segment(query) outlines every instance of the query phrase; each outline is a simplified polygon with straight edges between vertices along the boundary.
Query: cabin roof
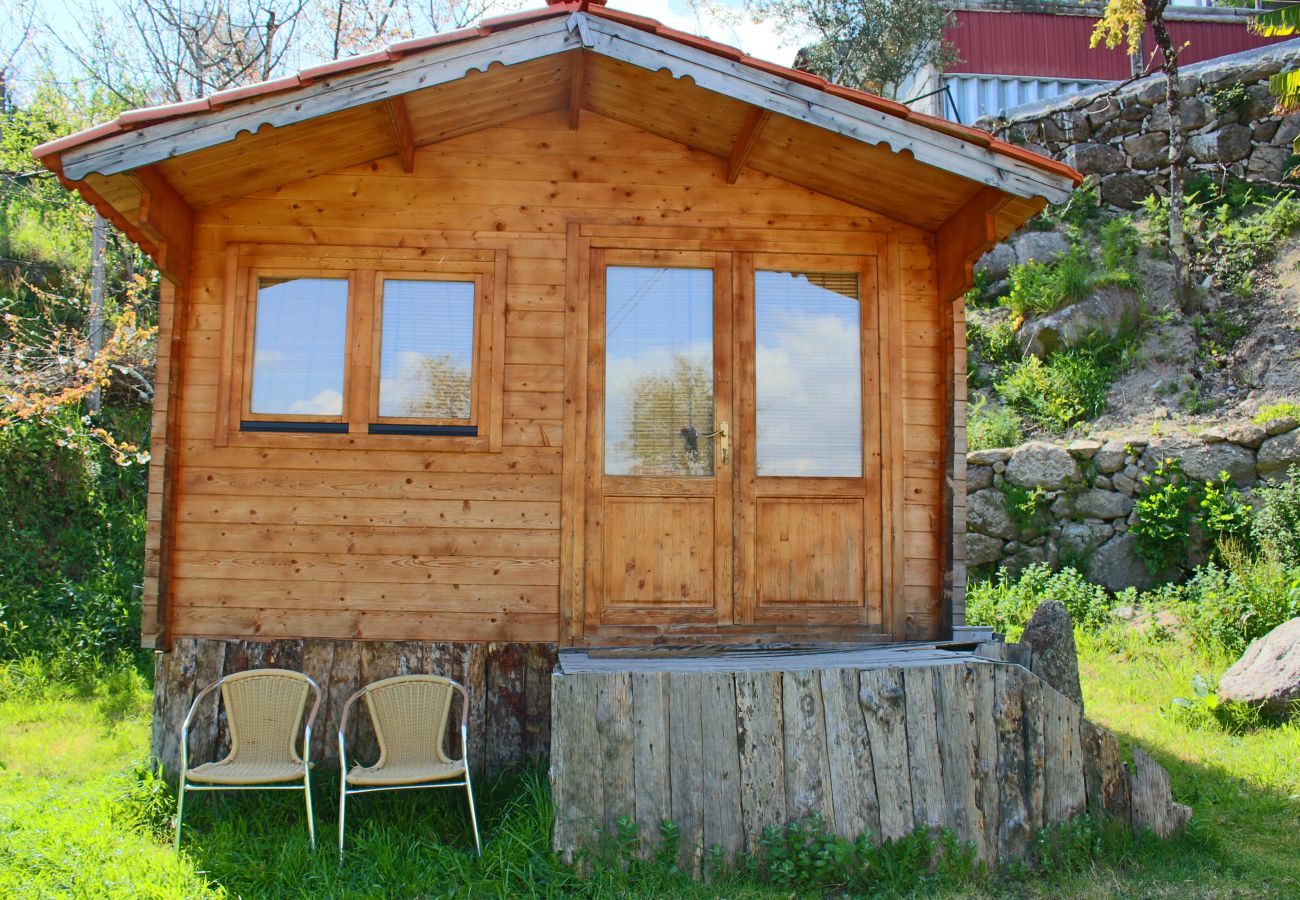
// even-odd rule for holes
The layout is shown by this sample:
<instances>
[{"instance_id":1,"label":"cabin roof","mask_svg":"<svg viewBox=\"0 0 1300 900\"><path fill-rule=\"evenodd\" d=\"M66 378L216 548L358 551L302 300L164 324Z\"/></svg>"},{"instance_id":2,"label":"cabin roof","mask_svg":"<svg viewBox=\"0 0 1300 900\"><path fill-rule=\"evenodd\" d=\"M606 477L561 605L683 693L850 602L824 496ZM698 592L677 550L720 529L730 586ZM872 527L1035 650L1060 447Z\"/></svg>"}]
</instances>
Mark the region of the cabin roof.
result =
<instances>
[{"instance_id":1,"label":"cabin roof","mask_svg":"<svg viewBox=\"0 0 1300 900\"><path fill-rule=\"evenodd\" d=\"M746 55L739 50L590 0L577 0L483 21L479 26L400 42L380 51L305 69L295 75L221 92L202 99L126 112L108 123L41 145L33 154L148 250L155 243L139 225L141 197L151 191L137 176L143 169L150 183L168 182L191 208L206 207L256 190L393 155L394 141L421 146L572 103L581 84L587 108L728 159L748 141L743 164L931 231L987 186L1022 201L1008 217L1022 222L1046 201L1059 203L1082 178L1070 167L973 129L915 112L910 107ZM277 171L269 171L265 150L278 143L311 147ZM815 136L817 158L787 158L791 147L810 145ZM261 158L260 169L243 172L233 161L235 154ZM453 128L440 127L455 109L475 114ZM596 60L584 72L578 56Z\"/></svg>"}]
</instances>

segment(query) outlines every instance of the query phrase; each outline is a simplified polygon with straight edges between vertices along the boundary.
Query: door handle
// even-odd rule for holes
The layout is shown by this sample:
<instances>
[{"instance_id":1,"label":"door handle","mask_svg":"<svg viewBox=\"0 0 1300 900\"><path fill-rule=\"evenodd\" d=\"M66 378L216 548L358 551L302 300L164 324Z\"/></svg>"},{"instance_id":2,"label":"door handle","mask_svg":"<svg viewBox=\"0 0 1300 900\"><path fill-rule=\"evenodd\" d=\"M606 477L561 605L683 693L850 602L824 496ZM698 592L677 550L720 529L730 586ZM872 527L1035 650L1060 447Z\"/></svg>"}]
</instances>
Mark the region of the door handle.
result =
<instances>
[{"instance_id":1,"label":"door handle","mask_svg":"<svg viewBox=\"0 0 1300 900\"><path fill-rule=\"evenodd\" d=\"M729 451L728 422L722 421L717 431L701 435L704 438L720 438L719 445L722 465L727 465L729 460Z\"/></svg>"}]
</instances>

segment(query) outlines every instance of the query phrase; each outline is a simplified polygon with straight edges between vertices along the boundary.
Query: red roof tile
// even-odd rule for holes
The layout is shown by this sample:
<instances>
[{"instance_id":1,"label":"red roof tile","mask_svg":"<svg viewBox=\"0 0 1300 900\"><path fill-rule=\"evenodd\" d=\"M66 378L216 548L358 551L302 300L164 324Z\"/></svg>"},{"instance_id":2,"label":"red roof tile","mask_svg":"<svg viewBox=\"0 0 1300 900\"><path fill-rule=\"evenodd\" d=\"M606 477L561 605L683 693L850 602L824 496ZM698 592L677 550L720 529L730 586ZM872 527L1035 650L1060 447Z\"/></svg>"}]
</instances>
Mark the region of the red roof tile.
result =
<instances>
[{"instance_id":1,"label":"red roof tile","mask_svg":"<svg viewBox=\"0 0 1300 900\"><path fill-rule=\"evenodd\" d=\"M395 43L383 51L336 61L305 70L297 75L225 91L200 100L132 111L119 115L116 120L39 146L32 153L58 172L56 155L147 123L197 114L275 92L293 90L311 81L387 62L437 47L458 43L541 20L580 11L658 35L696 49L722 57L927 128L989 149L994 152L1080 184L1083 177L1069 166L991 137L983 132L912 111L904 105L865 92L836 85L810 73L750 57L738 49L705 38L672 29L646 17L608 8L596 0L567 0L541 8L484 20L479 26Z\"/></svg>"}]
</instances>

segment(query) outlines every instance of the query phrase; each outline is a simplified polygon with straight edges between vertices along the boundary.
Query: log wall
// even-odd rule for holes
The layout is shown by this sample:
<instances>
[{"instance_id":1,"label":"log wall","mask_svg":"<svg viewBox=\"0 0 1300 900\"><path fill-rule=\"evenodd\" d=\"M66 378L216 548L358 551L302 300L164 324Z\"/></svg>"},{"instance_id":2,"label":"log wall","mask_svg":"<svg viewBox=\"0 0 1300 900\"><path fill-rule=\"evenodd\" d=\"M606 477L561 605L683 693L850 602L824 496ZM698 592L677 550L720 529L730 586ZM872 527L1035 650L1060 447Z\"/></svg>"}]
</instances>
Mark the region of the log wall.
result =
<instances>
[{"instance_id":1,"label":"log wall","mask_svg":"<svg viewBox=\"0 0 1300 900\"><path fill-rule=\"evenodd\" d=\"M1137 749L1135 771L1125 767L1117 738L1083 720L1080 708L1021 665L974 658L943 665L796 671L557 673L553 678L551 779L556 811L554 849L567 857L625 815L638 824L646 855L657 845L661 818L673 819L681 833L679 865L699 875L706 848L721 847L727 858L759 852L762 830L818 814L834 833L853 838L868 830L877 841L904 836L918 827L951 830L986 862L1031 856L1038 830L1091 811L1167 835L1184 823L1191 811L1172 802L1167 773Z\"/></svg>"},{"instance_id":2,"label":"log wall","mask_svg":"<svg viewBox=\"0 0 1300 900\"><path fill-rule=\"evenodd\" d=\"M470 694L469 738L472 765L479 775L545 756L550 748L550 676L556 660L554 645L533 643L364 642L307 639L264 642L230 640L178 639L172 652L156 655L152 754L172 779L179 768L179 740L181 724L197 692L224 675L256 668L284 668L304 672L322 688L322 702L314 726L311 758L319 768L337 765L337 735L342 707L351 694L365 684L399 674L427 673L444 675L462 683ZM209 696L191 727L190 758L193 764L221 758L230 746L224 715L219 714L215 696ZM349 756L358 753L367 762L373 761L375 746L363 705L354 709L349 726ZM459 708L453 709L453 731L458 733ZM449 746L453 753L458 749L458 736Z\"/></svg>"},{"instance_id":3,"label":"log wall","mask_svg":"<svg viewBox=\"0 0 1300 900\"><path fill-rule=\"evenodd\" d=\"M144 619L144 645L166 649L171 638L513 641L573 640L564 604L580 609L581 597L564 597L562 584L581 584L581 573L565 571L562 549L579 526L574 486L563 483L565 460L586 450L566 430L567 376L586 361L565 342L571 320L584 315L568 243L569 228L643 238L647 246L687 246L705 239L712 251L776 245L801 253L851 253L882 245L880 295L894 335L887 371L897 380L881 400L899 462L886 487L896 524L883 535L891 596L882 631L897 638L934 639L944 630L945 428L950 415L951 317L938 303L933 235L749 168L732 185L720 158L584 110L575 131L561 110L418 148L410 174L395 156L325 174L299 157L315 153L319 143L262 151L257 165L290 167L314 177L196 209L191 283L162 297L159 381L174 387L154 416L155 467L151 474ZM427 437L226 433L219 389L231 364L231 247L277 246L414 248L434 259L444 248L505 254L504 393L500 452L464 452ZM180 159L169 173L181 182L197 162Z\"/></svg>"}]
</instances>

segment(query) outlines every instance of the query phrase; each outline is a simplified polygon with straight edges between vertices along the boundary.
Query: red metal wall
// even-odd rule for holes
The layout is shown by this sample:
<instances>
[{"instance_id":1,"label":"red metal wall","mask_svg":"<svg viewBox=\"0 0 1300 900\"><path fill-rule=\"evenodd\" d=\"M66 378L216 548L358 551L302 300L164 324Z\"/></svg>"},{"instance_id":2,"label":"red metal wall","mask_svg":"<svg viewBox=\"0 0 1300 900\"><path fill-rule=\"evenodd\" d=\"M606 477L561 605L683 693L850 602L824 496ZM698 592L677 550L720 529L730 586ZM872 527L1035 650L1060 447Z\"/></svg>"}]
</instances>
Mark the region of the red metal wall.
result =
<instances>
[{"instance_id":1,"label":"red metal wall","mask_svg":"<svg viewBox=\"0 0 1300 900\"><path fill-rule=\"evenodd\" d=\"M1130 62L1124 50L1090 49L1089 42L1097 18L1083 15L1054 15L1037 13L960 10L955 12L957 24L947 35L960 53L960 60L945 70L952 73L1031 76L1075 80L1116 80L1130 76ZM1243 20L1222 22L1174 21L1168 25L1175 44L1190 43L1179 57L1183 65L1270 44L1283 38L1264 38L1249 31ZM1149 30L1143 41L1144 48L1154 48L1154 39Z\"/></svg>"}]
</instances>

